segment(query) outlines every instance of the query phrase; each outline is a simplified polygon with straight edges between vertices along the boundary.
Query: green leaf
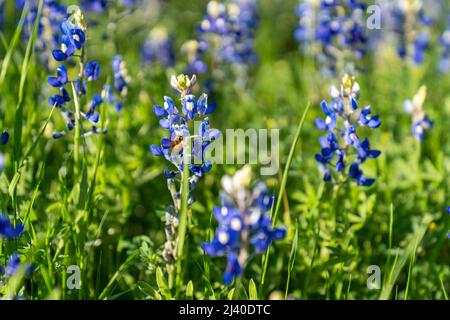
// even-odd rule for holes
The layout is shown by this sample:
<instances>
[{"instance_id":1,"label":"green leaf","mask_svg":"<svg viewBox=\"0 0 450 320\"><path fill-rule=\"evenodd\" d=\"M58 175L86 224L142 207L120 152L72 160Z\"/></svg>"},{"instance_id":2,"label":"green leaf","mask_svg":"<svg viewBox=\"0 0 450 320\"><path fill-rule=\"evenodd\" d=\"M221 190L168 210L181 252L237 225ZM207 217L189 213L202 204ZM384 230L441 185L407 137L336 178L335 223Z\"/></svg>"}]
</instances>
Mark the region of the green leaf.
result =
<instances>
[{"instance_id":1,"label":"green leaf","mask_svg":"<svg viewBox=\"0 0 450 320\"><path fill-rule=\"evenodd\" d=\"M193 289L193 284L192 280L188 282L186 289L186 297L188 300L192 300L193 298L193 293L194 287Z\"/></svg>"},{"instance_id":2,"label":"green leaf","mask_svg":"<svg viewBox=\"0 0 450 320\"><path fill-rule=\"evenodd\" d=\"M233 288L228 292L227 297L228 300L233 300L234 292L235 292L235 288Z\"/></svg>"},{"instance_id":3,"label":"green leaf","mask_svg":"<svg viewBox=\"0 0 450 320\"><path fill-rule=\"evenodd\" d=\"M255 283L253 279L251 279L249 283L249 294L250 300L258 300L258 299L257 289Z\"/></svg>"},{"instance_id":4,"label":"green leaf","mask_svg":"<svg viewBox=\"0 0 450 320\"><path fill-rule=\"evenodd\" d=\"M168 285L163 273L163 272L159 266L156 270L156 281L159 289L161 293L165 299L172 299Z\"/></svg>"}]
</instances>

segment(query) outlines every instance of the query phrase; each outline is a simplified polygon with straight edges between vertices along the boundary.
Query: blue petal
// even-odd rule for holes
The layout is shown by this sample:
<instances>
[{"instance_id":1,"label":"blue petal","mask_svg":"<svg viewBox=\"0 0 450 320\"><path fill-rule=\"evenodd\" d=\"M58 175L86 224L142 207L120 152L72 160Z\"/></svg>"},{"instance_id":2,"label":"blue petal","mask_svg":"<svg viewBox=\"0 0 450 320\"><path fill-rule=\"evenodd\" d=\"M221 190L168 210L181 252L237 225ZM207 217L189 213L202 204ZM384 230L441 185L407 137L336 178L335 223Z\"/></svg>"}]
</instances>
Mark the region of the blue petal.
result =
<instances>
[{"instance_id":1,"label":"blue petal","mask_svg":"<svg viewBox=\"0 0 450 320\"><path fill-rule=\"evenodd\" d=\"M155 105L153 108L153 110L156 116L159 117L164 117L168 116L168 112L165 108L161 106Z\"/></svg>"},{"instance_id":2,"label":"blue petal","mask_svg":"<svg viewBox=\"0 0 450 320\"><path fill-rule=\"evenodd\" d=\"M151 145L150 148L151 153L156 156L163 156L164 154L161 148L161 147L155 145Z\"/></svg>"},{"instance_id":3,"label":"blue petal","mask_svg":"<svg viewBox=\"0 0 450 320\"><path fill-rule=\"evenodd\" d=\"M61 62L61 61L65 61L68 57L69 56L62 51L58 49L52 51L52 56L53 54L54 59Z\"/></svg>"},{"instance_id":4,"label":"blue petal","mask_svg":"<svg viewBox=\"0 0 450 320\"><path fill-rule=\"evenodd\" d=\"M1 135L1 145L6 145L9 139L9 133L5 131L3 131Z\"/></svg>"}]
</instances>

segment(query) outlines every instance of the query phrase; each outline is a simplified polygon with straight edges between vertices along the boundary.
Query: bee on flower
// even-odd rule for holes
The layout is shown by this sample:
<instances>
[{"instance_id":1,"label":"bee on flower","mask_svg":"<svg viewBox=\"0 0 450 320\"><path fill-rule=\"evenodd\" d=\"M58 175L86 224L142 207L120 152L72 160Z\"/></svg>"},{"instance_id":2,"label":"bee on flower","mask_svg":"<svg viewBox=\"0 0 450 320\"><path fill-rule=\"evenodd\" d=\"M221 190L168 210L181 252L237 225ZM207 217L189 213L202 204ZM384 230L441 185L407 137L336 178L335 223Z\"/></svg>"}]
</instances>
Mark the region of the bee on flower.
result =
<instances>
[{"instance_id":1,"label":"bee on flower","mask_svg":"<svg viewBox=\"0 0 450 320\"><path fill-rule=\"evenodd\" d=\"M184 167L184 153L186 144L191 144L192 158L196 160L189 164L189 170L192 174L189 179L189 187L190 193L194 190L199 178L211 170L213 164L203 156L210 144L220 136L220 132L210 127L208 115L215 111L215 104L208 104L208 95L204 94L197 97L191 93L191 89L196 83L197 79L195 75L191 77L182 74L171 77L170 84L179 94L181 110L176 106L175 100L167 96L163 98L163 105L154 105L153 110L158 119L161 128L168 131L168 136L161 139L160 145L151 145L150 150L153 155L163 157L170 162L174 169L165 168L164 173L167 180L167 184L173 200L173 205L168 206L166 210L166 233L167 239L163 254L166 263L173 263L176 258L177 225L180 206L181 181L180 177ZM188 201L189 206L195 201L191 193ZM191 134L193 125L195 132Z\"/></svg>"}]
</instances>

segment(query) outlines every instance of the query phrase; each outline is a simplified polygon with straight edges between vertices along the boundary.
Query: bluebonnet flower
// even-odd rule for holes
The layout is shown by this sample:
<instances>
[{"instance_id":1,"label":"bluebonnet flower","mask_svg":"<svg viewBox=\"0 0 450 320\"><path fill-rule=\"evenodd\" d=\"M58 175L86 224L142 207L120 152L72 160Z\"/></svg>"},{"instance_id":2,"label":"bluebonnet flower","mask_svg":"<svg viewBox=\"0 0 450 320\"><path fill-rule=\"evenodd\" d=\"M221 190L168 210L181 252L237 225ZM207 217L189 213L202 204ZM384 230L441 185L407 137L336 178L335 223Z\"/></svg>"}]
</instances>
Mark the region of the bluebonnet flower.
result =
<instances>
[{"instance_id":1,"label":"bluebonnet flower","mask_svg":"<svg viewBox=\"0 0 450 320\"><path fill-rule=\"evenodd\" d=\"M127 94L127 90L130 79L126 65L123 59L120 55L118 55L113 58L112 63L113 70L114 76L114 85L115 89L119 92L120 95L124 96Z\"/></svg>"},{"instance_id":2,"label":"bluebonnet flower","mask_svg":"<svg viewBox=\"0 0 450 320\"><path fill-rule=\"evenodd\" d=\"M0 213L0 238L10 239L14 239L20 237L20 236L23 232L24 228L22 224L20 223L19 223L15 226L11 223L7 215Z\"/></svg>"},{"instance_id":3,"label":"bluebonnet flower","mask_svg":"<svg viewBox=\"0 0 450 320\"><path fill-rule=\"evenodd\" d=\"M152 64L157 62L166 67L170 67L174 65L175 61L174 39L165 29L160 27L155 27L150 33L147 38L141 51L141 55L143 63Z\"/></svg>"},{"instance_id":4,"label":"bluebonnet flower","mask_svg":"<svg viewBox=\"0 0 450 320\"><path fill-rule=\"evenodd\" d=\"M154 105L154 113L159 119L160 126L164 129L169 130L169 137L161 139L161 146L151 145L150 149L152 153L157 156L163 156L173 164L176 168L178 173L182 171L183 147L183 140L191 136L188 124L196 118L202 119L196 133L197 139L194 139L193 156L202 158L205 150L213 139L214 140L221 134L216 130L210 128L209 121L207 115L213 112L215 108L215 104L208 104L208 98L206 94L202 94L198 99L190 93L189 89L196 83L196 76L190 78L184 75L181 75L177 77L173 76L171 80L171 85L180 93L182 106L181 113L178 110L173 99L169 97L164 97L164 106ZM201 164L191 164L190 169L197 177L210 170L210 163L206 162Z\"/></svg>"},{"instance_id":5,"label":"bluebonnet flower","mask_svg":"<svg viewBox=\"0 0 450 320\"><path fill-rule=\"evenodd\" d=\"M424 111L424 105L426 97L427 91L426 86L422 86L412 100L408 100L404 102L405 112L412 114L412 134L420 141L424 141L426 134L426 132L432 128L433 123L429 117Z\"/></svg>"},{"instance_id":6,"label":"bluebonnet flower","mask_svg":"<svg viewBox=\"0 0 450 320\"><path fill-rule=\"evenodd\" d=\"M316 57L320 65L322 73L329 76L334 76L339 73L346 71L353 71L357 68L357 64L366 54L368 50L368 37L364 23L363 14L366 7L365 3L354 1L345 1L323 0L319 1L307 0L298 4L296 8L296 12L299 19L297 28L294 33L294 37L299 44L302 51ZM344 70L338 70L341 66Z\"/></svg>"},{"instance_id":7,"label":"bluebonnet flower","mask_svg":"<svg viewBox=\"0 0 450 320\"><path fill-rule=\"evenodd\" d=\"M223 280L226 285L230 284L234 278L241 275L248 261L254 254L263 253L269 248L273 241L283 239L286 234L285 228L278 228L272 227L271 217L266 213L271 209L274 197L270 195L265 184L260 182L252 189L250 189L251 179L251 167L245 166L232 177L226 175L222 179L221 206L214 207L213 212L215 218L219 224L216 230L215 235L211 242L202 244L202 248L207 255L214 256L227 256L227 266L223 276Z\"/></svg>"},{"instance_id":8,"label":"bluebonnet flower","mask_svg":"<svg viewBox=\"0 0 450 320\"><path fill-rule=\"evenodd\" d=\"M38 54L43 64L50 68L50 67L54 67L50 58L51 56L51 49L56 46L57 46L60 40L60 21L68 16L66 6L58 0L44 0L38 27L37 37L35 40L35 50ZM29 37L32 35L37 15L39 0L27 0L29 6L29 10L24 22L22 36L25 41L28 41ZM16 8L22 11L25 4L25 0L16 0Z\"/></svg>"},{"instance_id":9,"label":"bluebonnet flower","mask_svg":"<svg viewBox=\"0 0 450 320\"><path fill-rule=\"evenodd\" d=\"M250 64L255 63L257 59L253 49L254 36L258 20L256 2L251 0L232 0L227 6L222 3L214 1L210 1L207 6L207 14L197 28L199 34L205 36L218 36L221 46L213 54L216 60L222 62L227 63Z\"/></svg>"},{"instance_id":10,"label":"bluebonnet flower","mask_svg":"<svg viewBox=\"0 0 450 320\"><path fill-rule=\"evenodd\" d=\"M359 89L359 84L353 80L350 76L346 75L343 78L339 89L334 86L330 88L330 95L333 100L328 104L325 100L321 104L322 110L326 117L325 119L316 119L316 127L320 130L327 131L326 136L318 138L321 148L321 153L314 155L323 176L324 181L329 182L333 180L333 170L356 181L358 185L367 186L372 185L375 180L366 178L363 173L360 167L367 159L375 159L381 154L380 150L372 150L368 139L361 140L357 132L359 127L366 127L372 129L378 128L382 123L378 116L371 116L371 106L366 106L360 110L358 109Z\"/></svg>"},{"instance_id":11,"label":"bluebonnet flower","mask_svg":"<svg viewBox=\"0 0 450 320\"><path fill-rule=\"evenodd\" d=\"M402 0L391 2L388 10L391 12L391 28L395 36L397 44L397 50L399 57L403 59L410 58L415 64L419 65L424 62L426 52L430 45L430 26L434 21L434 19L426 13L426 7L432 5L423 0L413 2Z\"/></svg>"},{"instance_id":12,"label":"bluebonnet flower","mask_svg":"<svg viewBox=\"0 0 450 320\"><path fill-rule=\"evenodd\" d=\"M73 80L69 80L69 73L65 65L62 64L57 67L56 76L48 77L48 84L56 88L60 91L48 99L49 105L59 109L62 117L66 124L66 130L71 131L75 128L76 120L76 114L68 108L67 104L76 98L80 103L80 98L87 93L85 81L94 81L99 78L100 68L99 64L94 61L89 61L85 62L86 52L85 46L86 42L86 28L82 12L78 11L72 14L72 20L65 19L61 22L60 27L62 33L61 42L61 48L53 50L53 55L56 61L64 61L68 59L78 59L80 69L78 77ZM103 102L103 97L98 94L92 94L91 101L87 112L80 111L80 117L90 122L90 129L83 133L85 136L100 133L100 131L95 125L99 120L99 113L96 111ZM52 134L54 139L65 137L68 133L65 131L57 131ZM67 83L73 85L75 89L75 93L76 97L71 97L66 87ZM102 132L106 134L106 129ZM77 51L81 53L76 55Z\"/></svg>"},{"instance_id":13,"label":"bluebonnet flower","mask_svg":"<svg viewBox=\"0 0 450 320\"><path fill-rule=\"evenodd\" d=\"M209 47L209 43L204 39L200 39L198 40L190 40L183 44L182 51L187 57L188 64L186 70L187 74L205 74L208 70L207 64L204 60Z\"/></svg>"},{"instance_id":14,"label":"bluebonnet flower","mask_svg":"<svg viewBox=\"0 0 450 320\"><path fill-rule=\"evenodd\" d=\"M104 94L108 102L109 103L114 105L117 112L121 111L123 108L125 98L128 92L128 86L131 79L128 73L125 61L123 59L121 55L116 55L112 60L112 69L113 73L114 83L113 87L106 85L104 87ZM115 90L117 93L116 95Z\"/></svg>"},{"instance_id":15,"label":"bluebonnet flower","mask_svg":"<svg viewBox=\"0 0 450 320\"><path fill-rule=\"evenodd\" d=\"M179 188L181 188L180 174L183 170L184 148L186 143L191 143L193 161L189 165L189 170L192 174L189 179L190 192L195 189L198 179L211 170L212 164L209 160L205 159L205 152L212 142L220 136L220 131L211 128L207 115L213 112L215 108L215 104L208 104L207 95L203 94L198 98L191 94L191 88L196 84L196 76L189 77L185 75L171 77L171 86L180 94L181 106L181 112L177 107L174 100L170 97L165 96L163 105L155 105L153 109L161 127L168 131L169 135L161 140L160 145L151 145L150 150L153 155L166 158L175 168L174 170L165 169L164 173L167 179L168 188L171 194L174 204L166 208L166 232L167 240L163 252L163 256L166 262L171 263L176 259L175 249L177 238L177 224L180 207L180 193ZM191 193L188 201L189 205L194 202L194 198ZM190 124L194 126L194 134L191 134Z\"/></svg>"},{"instance_id":16,"label":"bluebonnet flower","mask_svg":"<svg viewBox=\"0 0 450 320\"><path fill-rule=\"evenodd\" d=\"M216 81L222 79L224 71L228 71L235 72L239 81L236 85L242 85L245 80L247 72L249 67L257 62L257 56L254 49L254 40L259 18L257 12L257 5L255 0L231 0L226 4L216 1L210 1L207 5L206 14L201 22L197 27L198 39L189 41L183 46L183 50L188 58L188 66L186 72L189 74L202 74L208 71L207 67L209 59L215 70L209 70L211 78L210 81ZM222 69L226 66L234 66L230 69Z\"/></svg>"},{"instance_id":17,"label":"bluebonnet flower","mask_svg":"<svg viewBox=\"0 0 450 320\"><path fill-rule=\"evenodd\" d=\"M447 30L445 31L444 32L440 38L440 42L442 49L442 54L439 63L439 68L440 72L444 73L448 73L450 70L450 17L449 15L448 20Z\"/></svg>"}]
</instances>

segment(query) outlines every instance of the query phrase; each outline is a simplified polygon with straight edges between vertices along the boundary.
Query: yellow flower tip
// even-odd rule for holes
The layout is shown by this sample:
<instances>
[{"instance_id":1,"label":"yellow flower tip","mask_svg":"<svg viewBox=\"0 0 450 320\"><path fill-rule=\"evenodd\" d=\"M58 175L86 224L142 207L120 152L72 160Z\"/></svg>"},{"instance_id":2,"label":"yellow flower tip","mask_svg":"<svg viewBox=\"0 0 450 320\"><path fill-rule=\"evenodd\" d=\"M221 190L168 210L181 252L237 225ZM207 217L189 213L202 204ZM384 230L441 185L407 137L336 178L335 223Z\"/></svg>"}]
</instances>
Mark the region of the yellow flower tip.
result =
<instances>
[{"instance_id":1,"label":"yellow flower tip","mask_svg":"<svg viewBox=\"0 0 450 320\"><path fill-rule=\"evenodd\" d=\"M170 82L173 88L181 93L186 93L196 82L196 75L193 75L190 79L188 75L181 74L177 76L173 75Z\"/></svg>"},{"instance_id":2,"label":"yellow flower tip","mask_svg":"<svg viewBox=\"0 0 450 320\"><path fill-rule=\"evenodd\" d=\"M354 78L347 74L345 74L342 79L342 84L345 90L350 91L352 90L353 86Z\"/></svg>"}]
</instances>

